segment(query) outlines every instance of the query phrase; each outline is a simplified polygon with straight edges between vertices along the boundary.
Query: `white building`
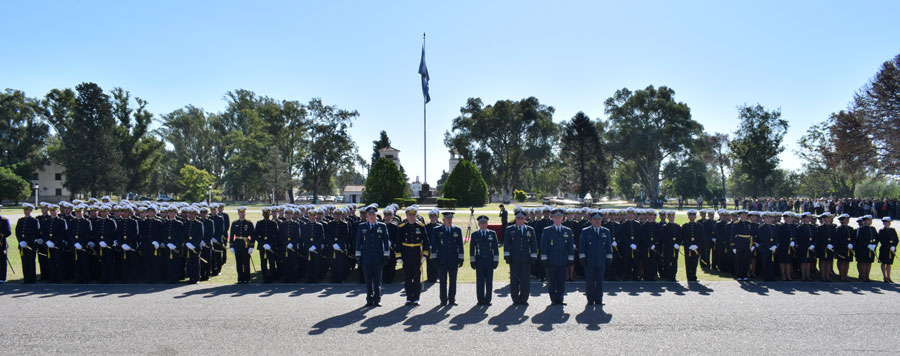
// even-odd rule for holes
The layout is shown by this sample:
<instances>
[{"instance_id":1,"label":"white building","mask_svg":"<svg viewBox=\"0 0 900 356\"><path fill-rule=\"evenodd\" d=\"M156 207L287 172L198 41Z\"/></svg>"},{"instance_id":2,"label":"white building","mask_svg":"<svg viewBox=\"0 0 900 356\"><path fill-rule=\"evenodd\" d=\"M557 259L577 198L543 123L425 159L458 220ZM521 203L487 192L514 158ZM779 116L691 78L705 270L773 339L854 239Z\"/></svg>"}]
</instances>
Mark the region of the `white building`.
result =
<instances>
[{"instance_id":1,"label":"white building","mask_svg":"<svg viewBox=\"0 0 900 356\"><path fill-rule=\"evenodd\" d=\"M452 172L455 167L459 162L461 159L461 157L458 151L454 149L452 149L448 152L450 152L449 167L448 174Z\"/></svg>"},{"instance_id":2,"label":"white building","mask_svg":"<svg viewBox=\"0 0 900 356\"><path fill-rule=\"evenodd\" d=\"M69 199L71 194L65 187L65 171L64 167L54 162L52 162L39 168L33 175L31 182L33 190L35 184L39 185L38 192L38 197L40 201L54 202Z\"/></svg>"},{"instance_id":3,"label":"white building","mask_svg":"<svg viewBox=\"0 0 900 356\"><path fill-rule=\"evenodd\" d=\"M392 147L386 147L378 150L379 154L379 158L385 158L392 161L398 168L401 167L399 159L399 154L400 150Z\"/></svg>"},{"instance_id":4,"label":"white building","mask_svg":"<svg viewBox=\"0 0 900 356\"><path fill-rule=\"evenodd\" d=\"M411 196L413 198L418 198L420 197L420 193L422 189L422 184L420 181L418 176L417 176L415 181L414 182L410 184Z\"/></svg>"},{"instance_id":5,"label":"white building","mask_svg":"<svg viewBox=\"0 0 900 356\"><path fill-rule=\"evenodd\" d=\"M343 203L347 204L352 203L357 204L362 202L361 199L362 194L365 189L365 187L361 185L349 185L344 187L343 192Z\"/></svg>"}]
</instances>

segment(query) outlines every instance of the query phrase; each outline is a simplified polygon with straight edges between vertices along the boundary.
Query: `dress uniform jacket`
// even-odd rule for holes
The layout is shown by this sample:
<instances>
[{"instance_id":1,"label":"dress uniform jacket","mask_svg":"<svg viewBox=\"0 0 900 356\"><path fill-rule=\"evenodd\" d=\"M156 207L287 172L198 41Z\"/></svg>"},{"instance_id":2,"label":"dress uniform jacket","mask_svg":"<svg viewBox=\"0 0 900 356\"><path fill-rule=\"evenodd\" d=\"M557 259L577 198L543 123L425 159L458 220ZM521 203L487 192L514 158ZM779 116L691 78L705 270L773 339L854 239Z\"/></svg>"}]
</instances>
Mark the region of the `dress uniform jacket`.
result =
<instances>
[{"instance_id":1,"label":"dress uniform jacket","mask_svg":"<svg viewBox=\"0 0 900 356\"><path fill-rule=\"evenodd\" d=\"M516 224L508 226L504 234L504 258L508 264L519 263L529 263L537 259L537 248L536 235L533 228L524 224L520 229Z\"/></svg>"}]
</instances>

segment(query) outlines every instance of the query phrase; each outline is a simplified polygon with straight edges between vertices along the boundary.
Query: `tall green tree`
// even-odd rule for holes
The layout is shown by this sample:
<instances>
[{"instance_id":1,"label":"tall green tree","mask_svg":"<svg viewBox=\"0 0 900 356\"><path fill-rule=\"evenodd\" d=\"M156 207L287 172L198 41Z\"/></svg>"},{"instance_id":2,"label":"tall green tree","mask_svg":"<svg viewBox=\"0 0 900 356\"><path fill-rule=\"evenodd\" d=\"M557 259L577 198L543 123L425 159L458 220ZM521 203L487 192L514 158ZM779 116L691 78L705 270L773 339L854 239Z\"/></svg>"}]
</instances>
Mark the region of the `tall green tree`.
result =
<instances>
[{"instance_id":1,"label":"tall green tree","mask_svg":"<svg viewBox=\"0 0 900 356\"><path fill-rule=\"evenodd\" d=\"M784 149L782 142L788 128L788 122L782 118L780 109L770 111L761 105L744 105L738 107L740 123L729 146L734 158L734 174L745 176L749 195L762 196L769 194L772 186L766 184L767 179L774 173L780 161L779 155Z\"/></svg>"},{"instance_id":2,"label":"tall green tree","mask_svg":"<svg viewBox=\"0 0 900 356\"><path fill-rule=\"evenodd\" d=\"M113 113L118 123L115 130L123 158L121 164L126 176L125 192L145 192L148 187L151 173L160 161L164 143L150 134L149 128L154 116L146 109L147 101L137 98L133 99L137 106L132 106L130 93L118 87L112 90Z\"/></svg>"},{"instance_id":3,"label":"tall green tree","mask_svg":"<svg viewBox=\"0 0 900 356\"><path fill-rule=\"evenodd\" d=\"M584 112L578 112L571 120L563 124L560 152L561 158L568 170L572 172L572 182L579 197L583 197L589 192L596 196L605 191L608 181L608 174L607 159L601 138L601 133L597 129L603 127L596 125Z\"/></svg>"},{"instance_id":4,"label":"tall green tree","mask_svg":"<svg viewBox=\"0 0 900 356\"><path fill-rule=\"evenodd\" d=\"M27 198L32 194L31 184L12 170L8 168L0 166L0 201L13 201L17 202Z\"/></svg>"},{"instance_id":5,"label":"tall green tree","mask_svg":"<svg viewBox=\"0 0 900 356\"><path fill-rule=\"evenodd\" d=\"M651 85L644 89L633 92L626 88L619 90L605 101L605 111L608 116L610 144L611 149L619 160L632 162L649 197L653 198L659 196L660 174L662 162L667 159L695 144L703 130L702 125L692 119L689 106L674 99L675 91L665 86L657 88Z\"/></svg>"},{"instance_id":6,"label":"tall green tree","mask_svg":"<svg viewBox=\"0 0 900 356\"><path fill-rule=\"evenodd\" d=\"M306 190L312 193L314 203L318 202L319 193L324 190L325 185L332 184L331 178L341 169L350 169L358 160L357 148L348 131L352 124L352 120L359 116L358 112L340 109L335 106L325 105L320 98L313 98L306 107L310 116L308 145L305 149L307 155L301 166L301 170L303 177L303 185Z\"/></svg>"},{"instance_id":7,"label":"tall green tree","mask_svg":"<svg viewBox=\"0 0 900 356\"><path fill-rule=\"evenodd\" d=\"M518 183L523 171L529 167L549 159L558 137L557 127L552 121L553 107L541 104L537 98L530 97L519 101L499 100L493 105L484 106L480 98L469 98L465 106L460 109L461 115L453 119L452 130L445 133L445 145L456 150L467 160L477 162L482 171L490 172L486 175L496 177L490 181L502 193L504 202L509 202L512 191Z\"/></svg>"},{"instance_id":8,"label":"tall green tree","mask_svg":"<svg viewBox=\"0 0 900 356\"><path fill-rule=\"evenodd\" d=\"M880 167L883 172L893 175L900 175L900 54L883 63L880 69L867 85L866 84L854 98L854 110L865 114L870 126L875 128L872 132L873 140L879 156Z\"/></svg>"},{"instance_id":9,"label":"tall green tree","mask_svg":"<svg viewBox=\"0 0 900 356\"><path fill-rule=\"evenodd\" d=\"M72 115L51 114L53 120L60 118L60 121L50 121L57 130L60 141L60 148L57 153L58 160L66 170L66 186L73 194L88 193L95 196L105 192L121 192L127 182L126 172L122 165L123 158L119 138L116 133L116 122L109 97L96 83L81 83L76 88L77 94ZM58 104L55 97L50 106ZM60 92L51 92L54 97Z\"/></svg>"},{"instance_id":10,"label":"tall green tree","mask_svg":"<svg viewBox=\"0 0 900 356\"><path fill-rule=\"evenodd\" d=\"M181 196L182 199L191 202L197 202L206 200L211 191L210 188L214 182L214 178L211 174L204 170L199 169L191 165L185 165L180 171L180 176L178 182L184 192Z\"/></svg>"},{"instance_id":11,"label":"tall green tree","mask_svg":"<svg viewBox=\"0 0 900 356\"><path fill-rule=\"evenodd\" d=\"M44 147L49 136L49 126L39 118L39 102L35 99L26 97L23 91L7 89L5 92L0 92L0 167L6 167L12 169L19 177L30 177L45 160L45 152Z\"/></svg>"},{"instance_id":12,"label":"tall green tree","mask_svg":"<svg viewBox=\"0 0 900 356\"><path fill-rule=\"evenodd\" d=\"M810 127L807 132L799 141L800 149L795 152L802 159L805 171L804 176L816 176L815 180L809 182L810 191L816 191L821 194L812 196L825 196L850 197L854 195L856 185L865 180L869 172L875 172L879 164L877 152L872 139L872 129L864 114L859 111L843 111L832 114L828 120Z\"/></svg>"},{"instance_id":13,"label":"tall green tree","mask_svg":"<svg viewBox=\"0 0 900 356\"><path fill-rule=\"evenodd\" d=\"M183 166L189 164L209 172L220 180L224 171L224 162L222 158L224 147L224 138L227 133L222 126L215 126L219 117L215 114L207 113L201 108L189 105L161 116L161 126L156 132L163 140L171 145L176 165L179 169Z\"/></svg>"},{"instance_id":14,"label":"tall green tree","mask_svg":"<svg viewBox=\"0 0 900 356\"><path fill-rule=\"evenodd\" d=\"M694 155L684 155L680 160L667 160L663 170L663 177L667 180L671 182L671 187L674 193L679 196L688 199L696 198L700 196L709 197L709 192L707 189L707 167L701 159Z\"/></svg>"},{"instance_id":15,"label":"tall green tree","mask_svg":"<svg viewBox=\"0 0 900 356\"><path fill-rule=\"evenodd\" d=\"M394 198L408 198L408 185L399 169L394 162L385 158L379 158L373 164L365 181L365 189L362 196L362 201L368 203L377 203L381 206L385 206L393 202Z\"/></svg>"},{"instance_id":16,"label":"tall green tree","mask_svg":"<svg viewBox=\"0 0 900 356\"><path fill-rule=\"evenodd\" d=\"M479 171L475 165L470 162L463 159L454 167L443 187L443 196L446 198L452 198L457 200L457 206L464 206L477 207L484 206L488 199L488 188Z\"/></svg>"},{"instance_id":17,"label":"tall green tree","mask_svg":"<svg viewBox=\"0 0 900 356\"><path fill-rule=\"evenodd\" d=\"M272 135L264 129L267 125L258 110L259 102L257 95L251 91L240 89L226 94L227 108L221 115L223 128L226 133L225 142L227 147L225 155L226 159L225 173L223 179L226 184L226 191L241 200L247 197L253 197L268 193L272 194L274 187L269 187L263 176L266 168L273 139Z\"/></svg>"}]
</instances>

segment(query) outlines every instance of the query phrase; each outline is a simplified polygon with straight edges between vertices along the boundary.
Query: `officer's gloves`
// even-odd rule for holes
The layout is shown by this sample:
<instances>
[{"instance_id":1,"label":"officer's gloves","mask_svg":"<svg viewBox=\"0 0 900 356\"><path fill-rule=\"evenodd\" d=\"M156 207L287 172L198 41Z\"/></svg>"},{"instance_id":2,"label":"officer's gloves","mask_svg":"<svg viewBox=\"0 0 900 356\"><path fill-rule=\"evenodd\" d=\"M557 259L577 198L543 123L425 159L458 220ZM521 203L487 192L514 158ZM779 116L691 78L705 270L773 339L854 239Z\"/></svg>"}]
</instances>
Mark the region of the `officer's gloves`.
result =
<instances>
[{"instance_id":1,"label":"officer's gloves","mask_svg":"<svg viewBox=\"0 0 900 356\"><path fill-rule=\"evenodd\" d=\"M876 247L876 245L875 244L871 244L867 246L871 251L874 251Z\"/></svg>"},{"instance_id":2,"label":"officer's gloves","mask_svg":"<svg viewBox=\"0 0 900 356\"><path fill-rule=\"evenodd\" d=\"M831 244L829 244L825 247L829 250L833 250L834 246Z\"/></svg>"},{"instance_id":3,"label":"officer's gloves","mask_svg":"<svg viewBox=\"0 0 900 356\"><path fill-rule=\"evenodd\" d=\"M186 245L190 250L195 251L195 244L194 246L191 242L187 242Z\"/></svg>"},{"instance_id":4,"label":"officer's gloves","mask_svg":"<svg viewBox=\"0 0 900 356\"><path fill-rule=\"evenodd\" d=\"M698 246L696 245L691 245L690 244L689 249L693 251L697 251L698 250Z\"/></svg>"},{"instance_id":5,"label":"officer's gloves","mask_svg":"<svg viewBox=\"0 0 900 356\"><path fill-rule=\"evenodd\" d=\"M289 249L293 249L294 247L293 243L288 243L287 248Z\"/></svg>"},{"instance_id":6,"label":"officer's gloves","mask_svg":"<svg viewBox=\"0 0 900 356\"><path fill-rule=\"evenodd\" d=\"M23 241L20 241L19 244L20 247L23 248L27 248L28 246L27 247L27 242Z\"/></svg>"},{"instance_id":7,"label":"officer's gloves","mask_svg":"<svg viewBox=\"0 0 900 356\"><path fill-rule=\"evenodd\" d=\"M617 247L617 242L615 241L613 241L611 245L613 247Z\"/></svg>"},{"instance_id":8,"label":"officer's gloves","mask_svg":"<svg viewBox=\"0 0 900 356\"><path fill-rule=\"evenodd\" d=\"M332 244L334 245L332 246L335 251L342 251L342 250L339 244L335 243L336 244Z\"/></svg>"},{"instance_id":9,"label":"officer's gloves","mask_svg":"<svg viewBox=\"0 0 900 356\"><path fill-rule=\"evenodd\" d=\"M810 245L808 249L811 251L815 250L815 245Z\"/></svg>"},{"instance_id":10,"label":"officer's gloves","mask_svg":"<svg viewBox=\"0 0 900 356\"><path fill-rule=\"evenodd\" d=\"M131 249L131 247L127 244L123 244L122 247L123 250L126 251L130 251Z\"/></svg>"},{"instance_id":11,"label":"officer's gloves","mask_svg":"<svg viewBox=\"0 0 900 356\"><path fill-rule=\"evenodd\" d=\"M255 249L251 247L249 248L248 249L248 254L252 255L252 254L254 250Z\"/></svg>"},{"instance_id":12,"label":"officer's gloves","mask_svg":"<svg viewBox=\"0 0 900 356\"><path fill-rule=\"evenodd\" d=\"M55 244L51 241L47 241L46 244L48 247L49 248L55 248Z\"/></svg>"},{"instance_id":13,"label":"officer's gloves","mask_svg":"<svg viewBox=\"0 0 900 356\"><path fill-rule=\"evenodd\" d=\"M154 249L159 249L160 245L157 241L152 241L151 243L154 247Z\"/></svg>"},{"instance_id":14,"label":"officer's gloves","mask_svg":"<svg viewBox=\"0 0 900 356\"><path fill-rule=\"evenodd\" d=\"M848 243L848 248L851 249L855 248L854 247L854 246L851 242L849 245Z\"/></svg>"},{"instance_id":15,"label":"officer's gloves","mask_svg":"<svg viewBox=\"0 0 900 356\"><path fill-rule=\"evenodd\" d=\"M791 247L795 247L796 245L794 241L791 241L789 245Z\"/></svg>"},{"instance_id":16,"label":"officer's gloves","mask_svg":"<svg viewBox=\"0 0 900 356\"><path fill-rule=\"evenodd\" d=\"M108 244L104 241L100 241L99 245L100 245L101 248L107 248L108 246Z\"/></svg>"},{"instance_id":17,"label":"officer's gloves","mask_svg":"<svg viewBox=\"0 0 900 356\"><path fill-rule=\"evenodd\" d=\"M673 246L676 250L680 249L680 245L677 243L676 242Z\"/></svg>"},{"instance_id":18,"label":"officer's gloves","mask_svg":"<svg viewBox=\"0 0 900 356\"><path fill-rule=\"evenodd\" d=\"M82 250L83 248L83 247L80 243L76 242L74 245L74 247L78 250Z\"/></svg>"},{"instance_id":19,"label":"officer's gloves","mask_svg":"<svg viewBox=\"0 0 900 356\"><path fill-rule=\"evenodd\" d=\"M637 246L634 244L630 244L630 248L633 250L637 249Z\"/></svg>"},{"instance_id":20,"label":"officer's gloves","mask_svg":"<svg viewBox=\"0 0 900 356\"><path fill-rule=\"evenodd\" d=\"M200 245L202 247L206 247L208 246L204 240L201 240Z\"/></svg>"},{"instance_id":21,"label":"officer's gloves","mask_svg":"<svg viewBox=\"0 0 900 356\"><path fill-rule=\"evenodd\" d=\"M230 247L229 250L233 255L235 252L235 251L233 247Z\"/></svg>"},{"instance_id":22,"label":"officer's gloves","mask_svg":"<svg viewBox=\"0 0 900 356\"><path fill-rule=\"evenodd\" d=\"M176 246L175 245L171 243L167 243L166 247L167 246L170 250L175 250L176 248Z\"/></svg>"},{"instance_id":23,"label":"officer's gloves","mask_svg":"<svg viewBox=\"0 0 900 356\"><path fill-rule=\"evenodd\" d=\"M271 247L270 244L267 243L263 245L263 248L268 251L271 251Z\"/></svg>"},{"instance_id":24,"label":"officer's gloves","mask_svg":"<svg viewBox=\"0 0 900 356\"><path fill-rule=\"evenodd\" d=\"M38 238L34 240L36 241L35 242L40 245L44 244L44 240L42 238Z\"/></svg>"},{"instance_id":25,"label":"officer's gloves","mask_svg":"<svg viewBox=\"0 0 900 356\"><path fill-rule=\"evenodd\" d=\"M777 248L777 246L775 245L772 246L768 249L773 252L775 252Z\"/></svg>"},{"instance_id":26,"label":"officer's gloves","mask_svg":"<svg viewBox=\"0 0 900 356\"><path fill-rule=\"evenodd\" d=\"M314 245L310 247L309 250L311 252L315 252L317 249L315 245Z\"/></svg>"}]
</instances>

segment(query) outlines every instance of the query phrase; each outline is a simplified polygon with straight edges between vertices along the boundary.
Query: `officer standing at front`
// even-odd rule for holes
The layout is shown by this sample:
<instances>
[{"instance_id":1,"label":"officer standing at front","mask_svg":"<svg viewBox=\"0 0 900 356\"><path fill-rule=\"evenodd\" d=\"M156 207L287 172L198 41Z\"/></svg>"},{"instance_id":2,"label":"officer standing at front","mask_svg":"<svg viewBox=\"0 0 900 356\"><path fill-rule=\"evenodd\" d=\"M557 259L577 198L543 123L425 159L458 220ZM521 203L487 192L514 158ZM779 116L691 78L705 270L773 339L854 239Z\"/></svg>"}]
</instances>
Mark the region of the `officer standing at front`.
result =
<instances>
[{"instance_id":1,"label":"officer standing at front","mask_svg":"<svg viewBox=\"0 0 900 356\"><path fill-rule=\"evenodd\" d=\"M515 224L506 229L504 235L504 258L509 266L510 272L510 295L514 305L528 305L527 301L530 294L530 275L531 265L537 258L537 248L536 235L533 228L525 224L527 214L521 209L515 210Z\"/></svg>"},{"instance_id":2,"label":"officer standing at front","mask_svg":"<svg viewBox=\"0 0 900 356\"><path fill-rule=\"evenodd\" d=\"M565 283L567 266L574 263L574 240L572 231L568 227L562 226L563 214L563 209L556 208L551 211L551 217L553 225L546 227L542 235L541 246L541 260L546 264L548 279L548 290L551 300L551 305L567 305L563 302L565 294Z\"/></svg>"},{"instance_id":3,"label":"officer standing at front","mask_svg":"<svg viewBox=\"0 0 900 356\"><path fill-rule=\"evenodd\" d=\"M377 221L377 209L373 206L366 207L366 222L361 223L357 229L355 255L363 271L367 292L366 301L367 299L366 307L380 307L381 291L381 285L383 266L387 263L389 255L389 239L387 228L384 223Z\"/></svg>"},{"instance_id":4,"label":"officer standing at front","mask_svg":"<svg viewBox=\"0 0 900 356\"><path fill-rule=\"evenodd\" d=\"M612 262L612 243L610 231L601 225L602 221L602 214L596 210L591 212L590 220L591 225L583 229L580 236L579 247L580 257L583 262L585 271L587 305L604 305L603 300L603 282L606 265Z\"/></svg>"},{"instance_id":5,"label":"officer standing at front","mask_svg":"<svg viewBox=\"0 0 900 356\"><path fill-rule=\"evenodd\" d=\"M249 283L250 279L250 260L253 251L255 235L255 229L253 223L245 219L247 207L241 206L237 208L239 218L231 224L228 242L230 246L230 250L234 255L237 274L237 284L244 284Z\"/></svg>"},{"instance_id":6,"label":"officer standing at front","mask_svg":"<svg viewBox=\"0 0 900 356\"><path fill-rule=\"evenodd\" d=\"M440 305L458 305L455 301L457 272L464 262L464 247L462 237L462 232L460 228L452 225L453 212L443 212L443 225L435 228L432 234L431 242L432 246L431 259L437 260L440 295Z\"/></svg>"},{"instance_id":7,"label":"officer standing at front","mask_svg":"<svg viewBox=\"0 0 900 356\"><path fill-rule=\"evenodd\" d=\"M499 246L496 232L487 229L489 218L483 215L477 218L479 229L480 230L472 233L470 245L470 265L476 272L476 294L478 305L490 306L491 302L493 278L493 270L497 268L499 263Z\"/></svg>"},{"instance_id":8,"label":"officer standing at front","mask_svg":"<svg viewBox=\"0 0 900 356\"><path fill-rule=\"evenodd\" d=\"M422 267L422 260L423 256L428 256L430 250L428 236L424 223L417 221L418 208L414 206L409 206L405 211L407 219L397 227L397 239L398 245L395 249L397 256L402 262L404 287L406 295L406 306L418 306L422 287L421 281Z\"/></svg>"}]
</instances>

